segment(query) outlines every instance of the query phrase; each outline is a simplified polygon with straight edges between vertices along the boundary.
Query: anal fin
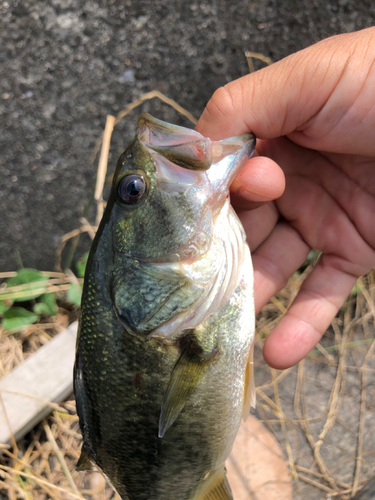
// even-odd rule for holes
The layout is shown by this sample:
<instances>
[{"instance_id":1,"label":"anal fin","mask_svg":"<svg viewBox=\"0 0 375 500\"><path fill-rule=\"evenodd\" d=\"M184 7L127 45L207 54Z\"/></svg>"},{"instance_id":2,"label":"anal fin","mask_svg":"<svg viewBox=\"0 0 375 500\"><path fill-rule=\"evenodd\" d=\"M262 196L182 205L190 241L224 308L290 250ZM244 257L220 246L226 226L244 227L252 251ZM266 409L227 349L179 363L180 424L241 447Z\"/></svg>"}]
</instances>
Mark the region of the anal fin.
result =
<instances>
[{"instance_id":1,"label":"anal fin","mask_svg":"<svg viewBox=\"0 0 375 500\"><path fill-rule=\"evenodd\" d=\"M189 398L199 384L210 362L217 353L217 349L212 349L210 353L205 353L193 336L187 335L182 340L181 354L174 367L164 395L159 422L159 437L162 438L181 412Z\"/></svg>"},{"instance_id":2,"label":"anal fin","mask_svg":"<svg viewBox=\"0 0 375 500\"><path fill-rule=\"evenodd\" d=\"M81 454L77 463L76 468L77 471L90 471L95 470L90 460L84 447L83 445L81 452Z\"/></svg>"},{"instance_id":3,"label":"anal fin","mask_svg":"<svg viewBox=\"0 0 375 500\"><path fill-rule=\"evenodd\" d=\"M254 356L254 344L253 344L250 351L248 360L245 372L244 397L244 401L242 415L243 420L246 421L250 413L250 407L255 408L256 404L256 391L254 377L254 364L253 360Z\"/></svg>"},{"instance_id":4,"label":"anal fin","mask_svg":"<svg viewBox=\"0 0 375 500\"><path fill-rule=\"evenodd\" d=\"M226 472L224 468L209 475L207 479L202 482L193 498L190 500L233 500L233 496L226 476Z\"/></svg>"}]
</instances>

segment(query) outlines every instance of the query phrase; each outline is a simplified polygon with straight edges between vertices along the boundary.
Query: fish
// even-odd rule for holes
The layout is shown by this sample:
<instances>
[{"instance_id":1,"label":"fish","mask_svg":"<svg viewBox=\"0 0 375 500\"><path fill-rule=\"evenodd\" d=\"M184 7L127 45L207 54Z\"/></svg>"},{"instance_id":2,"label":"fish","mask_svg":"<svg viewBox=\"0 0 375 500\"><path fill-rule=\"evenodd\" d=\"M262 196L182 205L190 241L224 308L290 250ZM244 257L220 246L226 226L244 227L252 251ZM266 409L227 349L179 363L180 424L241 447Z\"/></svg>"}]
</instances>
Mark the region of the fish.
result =
<instances>
[{"instance_id":1,"label":"fish","mask_svg":"<svg viewBox=\"0 0 375 500\"><path fill-rule=\"evenodd\" d=\"M141 114L138 120L135 138L118 160L108 201L88 258L84 282L74 370L74 390L83 444L77 470L100 470L123 500L226 500L233 499L224 464L230 452L242 418L246 418L254 401L252 349L255 325L252 261L244 230L230 203L229 186L255 150L255 137L250 134L214 142L193 130L164 122L147 114Z\"/></svg>"}]
</instances>

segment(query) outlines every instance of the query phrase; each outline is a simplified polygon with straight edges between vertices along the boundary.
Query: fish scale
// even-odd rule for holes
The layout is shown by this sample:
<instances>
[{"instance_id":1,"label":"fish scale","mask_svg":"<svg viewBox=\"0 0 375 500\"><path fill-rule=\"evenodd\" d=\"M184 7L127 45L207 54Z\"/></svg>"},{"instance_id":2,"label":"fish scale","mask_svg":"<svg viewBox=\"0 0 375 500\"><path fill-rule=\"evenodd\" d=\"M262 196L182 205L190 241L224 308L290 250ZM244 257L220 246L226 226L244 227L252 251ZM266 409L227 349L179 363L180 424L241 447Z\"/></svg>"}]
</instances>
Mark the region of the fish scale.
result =
<instances>
[{"instance_id":1,"label":"fish scale","mask_svg":"<svg viewBox=\"0 0 375 500\"><path fill-rule=\"evenodd\" d=\"M249 135L213 143L196 132L164 123L147 115L141 115L135 140L120 158L116 168L111 193L88 259L84 284L74 377L74 387L83 441L82 454L78 464L78 469L99 468L124 500L227 500L233 497L225 477L224 463L229 454L242 417L249 411L251 380L251 349L254 333L253 277L250 255L240 223L229 203L228 192L230 183L254 150L255 140ZM133 187L127 190L120 189L123 182Z\"/></svg>"}]
</instances>

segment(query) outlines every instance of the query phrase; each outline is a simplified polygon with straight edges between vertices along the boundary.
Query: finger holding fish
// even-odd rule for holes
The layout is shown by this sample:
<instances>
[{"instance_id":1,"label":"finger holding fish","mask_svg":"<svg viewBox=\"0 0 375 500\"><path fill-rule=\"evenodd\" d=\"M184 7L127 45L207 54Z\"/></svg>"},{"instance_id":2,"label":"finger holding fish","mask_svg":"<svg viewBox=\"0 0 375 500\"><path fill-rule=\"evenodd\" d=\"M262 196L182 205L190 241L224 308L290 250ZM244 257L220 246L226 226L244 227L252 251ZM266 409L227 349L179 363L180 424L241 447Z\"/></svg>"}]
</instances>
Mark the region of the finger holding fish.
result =
<instances>
[{"instance_id":1,"label":"finger holding fish","mask_svg":"<svg viewBox=\"0 0 375 500\"><path fill-rule=\"evenodd\" d=\"M234 180L231 186L231 203L237 212L241 212L257 208L263 204L274 200L280 197L283 193L285 189L285 177L284 173L278 164L274 161L264 156L254 155L244 166L242 170Z\"/></svg>"}]
</instances>

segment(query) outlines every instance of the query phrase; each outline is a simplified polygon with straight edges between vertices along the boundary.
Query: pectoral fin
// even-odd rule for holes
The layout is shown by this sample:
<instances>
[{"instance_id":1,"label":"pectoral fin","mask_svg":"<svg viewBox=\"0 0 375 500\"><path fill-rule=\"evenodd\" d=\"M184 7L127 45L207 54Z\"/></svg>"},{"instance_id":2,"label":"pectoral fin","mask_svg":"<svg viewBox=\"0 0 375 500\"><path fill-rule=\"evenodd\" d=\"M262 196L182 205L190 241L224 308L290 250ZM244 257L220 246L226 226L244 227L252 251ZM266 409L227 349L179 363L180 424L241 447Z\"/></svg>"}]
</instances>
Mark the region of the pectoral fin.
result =
<instances>
[{"instance_id":1,"label":"pectoral fin","mask_svg":"<svg viewBox=\"0 0 375 500\"><path fill-rule=\"evenodd\" d=\"M173 370L164 395L159 422L159 437L162 438L181 412L189 398L200 382L210 362L217 353L216 348L206 354L191 336L186 336L183 340L181 354Z\"/></svg>"},{"instance_id":2,"label":"pectoral fin","mask_svg":"<svg viewBox=\"0 0 375 500\"><path fill-rule=\"evenodd\" d=\"M227 481L225 469L220 470L215 472L202 482L197 492L191 500L233 500L232 493L228 481Z\"/></svg>"},{"instance_id":3,"label":"pectoral fin","mask_svg":"<svg viewBox=\"0 0 375 500\"><path fill-rule=\"evenodd\" d=\"M245 372L244 397L244 401L242 415L243 420L245 421L249 415L250 411L250 407L255 408L256 404L256 391L254 379L254 366L253 362L254 354L254 343L251 348L247 365Z\"/></svg>"}]
</instances>

